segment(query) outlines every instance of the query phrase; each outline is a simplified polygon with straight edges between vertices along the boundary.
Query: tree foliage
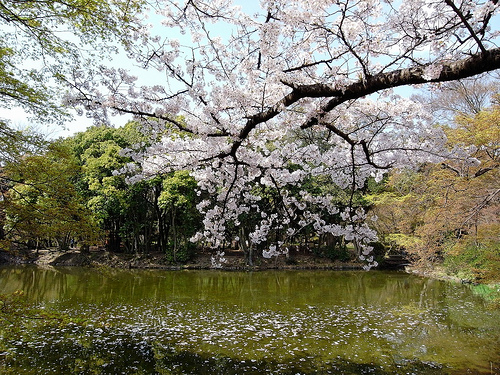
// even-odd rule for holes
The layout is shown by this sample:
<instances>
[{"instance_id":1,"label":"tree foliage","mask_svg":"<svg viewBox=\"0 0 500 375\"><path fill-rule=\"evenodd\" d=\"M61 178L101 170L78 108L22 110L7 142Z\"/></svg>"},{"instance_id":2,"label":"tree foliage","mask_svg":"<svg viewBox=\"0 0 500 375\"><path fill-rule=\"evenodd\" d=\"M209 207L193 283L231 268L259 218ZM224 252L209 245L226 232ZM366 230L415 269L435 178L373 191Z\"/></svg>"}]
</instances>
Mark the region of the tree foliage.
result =
<instances>
[{"instance_id":1,"label":"tree foliage","mask_svg":"<svg viewBox=\"0 0 500 375\"><path fill-rule=\"evenodd\" d=\"M69 248L71 239L76 239L81 243L94 243L98 236L99 230L94 221L91 211L87 210L81 197L75 189L74 180L79 170L78 165L67 149L57 143L53 143L45 154L37 155L25 155L20 162L6 165L4 170L11 183L4 195L6 199L2 200L2 210L5 216L4 230L6 238L13 242L22 243L28 246L37 247L54 245L61 249Z\"/></svg>"},{"instance_id":2,"label":"tree foliage","mask_svg":"<svg viewBox=\"0 0 500 375\"><path fill-rule=\"evenodd\" d=\"M105 241L109 250L119 251L121 242L121 230L124 223L130 193L133 188L126 183L124 175L118 175L113 173L122 167L131 160L120 153L124 148L140 142L142 136L135 127L134 123L128 123L122 128L117 129L103 126L95 126L64 141L71 150L81 168L81 172L76 181L76 185L81 194L85 199L86 206L95 216L100 226L107 234Z\"/></svg>"},{"instance_id":3,"label":"tree foliage","mask_svg":"<svg viewBox=\"0 0 500 375\"><path fill-rule=\"evenodd\" d=\"M385 243L407 250L421 262L426 263L444 260L452 272L461 274L465 278L476 278L499 279L500 252L498 247L500 228L499 214L500 204L500 128L499 124L500 106L496 102L492 107L470 115L457 115L455 126L448 126L444 129L448 137L448 148L463 150L464 158L454 158L438 163L423 166L419 171L403 170L392 174L388 182L389 191L372 197L376 207L373 212L379 217L375 225Z\"/></svg>"},{"instance_id":4,"label":"tree foliage","mask_svg":"<svg viewBox=\"0 0 500 375\"><path fill-rule=\"evenodd\" d=\"M67 112L60 102L65 90L61 83L73 76L73 68L80 66L90 67L96 58L100 59L114 49L113 43L122 43L125 47L130 41L137 14L142 5L142 1L124 1L120 0L100 1L91 0L47 1L38 0L29 1L6 0L0 4L0 24L2 31L0 38L0 106L6 108L21 107L34 116L37 122L45 122L66 119Z\"/></svg>"},{"instance_id":5,"label":"tree foliage","mask_svg":"<svg viewBox=\"0 0 500 375\"><path fill-rule=\"evenodd\" d=\"M158 174L153 178L133 184L128 183L126 174L117 173L131 163L132 159L126 155L130 150L143 147L148 141L147 131L134 122L130 122L119 128L112 128L105 126L95 126L66 140L65 143L71 148L81 167L81 173L76 181L79 191L85 198L87 208L93 212L106 235L103 241L109 251L126 251L136 253L146 253L154 250L169 254L173 261L185 260L189 257L188 248L192 246L189 240L199 226L200 219L196 207L195 181L186 170L168 174Z\"/></svg>"}]
</instances>

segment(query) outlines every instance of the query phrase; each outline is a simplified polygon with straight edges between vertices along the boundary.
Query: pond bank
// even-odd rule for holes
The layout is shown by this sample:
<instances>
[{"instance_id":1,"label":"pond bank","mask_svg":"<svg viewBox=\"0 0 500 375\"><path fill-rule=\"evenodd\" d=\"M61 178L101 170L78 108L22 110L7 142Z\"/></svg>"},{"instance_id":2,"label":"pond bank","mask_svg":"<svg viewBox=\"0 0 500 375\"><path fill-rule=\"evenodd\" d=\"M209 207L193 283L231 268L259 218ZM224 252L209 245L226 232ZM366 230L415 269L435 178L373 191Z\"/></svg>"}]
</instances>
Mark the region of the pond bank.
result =
<instances>
[{"instance_id":1,"label":"pond bank","mask_svg":"<svg viewBox=\"0 0 500 375\"><path fill-rule=\"evenodd\" d=\"M168 269L172 270L187 269L209 269L214 268L212 264L212 253L198 254L194 259L182 264L172 263L166 255L161 253L137 254L112 253L105 251L91 251L87 253L83 253L78 250L73 249L65 251L45 249L43 250L25 250L13 252L0 251L0 264L33 264L38 265L61 266L108 267L129 269L133 268L142 269ZM329 259L315 256L311 254L295 254L288 258L284 256L271 259L258 258L254 260L255 265L251 268L246 264L243 252L239 251L227 251L224 255L225 262L219 264L218 270L242 270L289 269L321 269L344 270L355 270L362 269L363 264L359 262L347 262L333 261Z\"/></svg>"}]
</instances>

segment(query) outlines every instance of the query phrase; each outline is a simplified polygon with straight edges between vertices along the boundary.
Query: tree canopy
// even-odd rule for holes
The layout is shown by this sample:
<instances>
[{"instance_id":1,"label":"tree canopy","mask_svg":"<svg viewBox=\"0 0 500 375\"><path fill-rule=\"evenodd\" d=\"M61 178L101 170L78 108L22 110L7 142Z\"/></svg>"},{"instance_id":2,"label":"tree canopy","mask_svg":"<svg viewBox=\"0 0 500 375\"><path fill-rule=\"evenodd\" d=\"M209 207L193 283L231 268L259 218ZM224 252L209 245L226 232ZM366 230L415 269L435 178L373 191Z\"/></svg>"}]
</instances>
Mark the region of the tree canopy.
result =
<instances>
[{"instance_id":1,"label":"tree canopy","mask_svg":"<svg viewBox=\"0 0 500 375\"><path fill-rule=\"evenodd\" d=\"M68 148L56 142L49 145L47 152L42 155L24 155L21 161L7 164L4 172L12 183L0 204L0 208L5 217L3 225L4 235L13 242L21 242L38 249L38 246L47 246L47 241L52 242L60 249L68 249L72 239L76 239L82 244L95 243L99 237L99 229L96 224L92 212L86 208L81 196L77 191L74 181L79 172L79 167Z\"/></svg>"}]
</instances>

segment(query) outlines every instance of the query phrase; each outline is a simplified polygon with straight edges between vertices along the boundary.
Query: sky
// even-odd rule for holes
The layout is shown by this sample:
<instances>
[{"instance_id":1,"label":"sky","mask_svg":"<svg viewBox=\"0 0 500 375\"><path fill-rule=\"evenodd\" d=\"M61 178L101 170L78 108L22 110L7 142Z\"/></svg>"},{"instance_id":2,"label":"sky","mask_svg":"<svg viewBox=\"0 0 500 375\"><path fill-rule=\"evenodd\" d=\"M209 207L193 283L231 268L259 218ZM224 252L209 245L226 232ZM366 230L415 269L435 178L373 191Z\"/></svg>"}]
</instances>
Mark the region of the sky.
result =
<instances>
[{"instance_id":1,"label":"sky","mask_svg":"<svg viewBox=\"0 0 500 375\"><path fill-rule=\"evenodd\" d=\"M0 118L10 120L12 127L16 129L24 129L28 127L34 127L39 132L46 135L50 138L68 137L77 132L84 131L88 127L92 125L92 120L81 116L75 116L74 120L66 124L64 128L58 125L53 125L37 124L29 120L30 115L25 112L22 108L16 108L10 109L0 108Z\"/></svg>"}]
</instances>

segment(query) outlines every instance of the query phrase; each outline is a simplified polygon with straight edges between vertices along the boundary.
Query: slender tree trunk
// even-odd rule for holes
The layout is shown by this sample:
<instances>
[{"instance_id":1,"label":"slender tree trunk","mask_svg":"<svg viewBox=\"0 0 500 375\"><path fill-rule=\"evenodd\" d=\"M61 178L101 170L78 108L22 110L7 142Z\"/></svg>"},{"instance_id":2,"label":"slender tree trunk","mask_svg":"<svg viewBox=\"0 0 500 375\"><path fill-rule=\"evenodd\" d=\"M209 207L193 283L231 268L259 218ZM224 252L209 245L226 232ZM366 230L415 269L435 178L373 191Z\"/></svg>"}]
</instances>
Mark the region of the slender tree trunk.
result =
<instances>
[{"instance_id":1,"label":"slender tree trunk","mask_svg":"<svg viewBox=\"0 0 500 375\"><path fill-rule=\"evenodd\" d=\"M173 261L176 262L177 260L177 256L176 258L178 247L178 242L176 225L175 216L175 208L172 204L171 211L171 226L172 230L173 248Z\"/></svg>"},{"instance_id":2,"label":"slender tree trunk","mask_svg":"<svg viewBox=\"0 0 500 375\"><path fill-rule=\"evenodd\" d=\"M240 247L243 251L245 256L246 262L248 266L253 267L253 246L249 244L248 240L247 240L245 228L241 226L240 229L240 238L239 245Z\"/></svg>"}]
</instances>

